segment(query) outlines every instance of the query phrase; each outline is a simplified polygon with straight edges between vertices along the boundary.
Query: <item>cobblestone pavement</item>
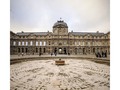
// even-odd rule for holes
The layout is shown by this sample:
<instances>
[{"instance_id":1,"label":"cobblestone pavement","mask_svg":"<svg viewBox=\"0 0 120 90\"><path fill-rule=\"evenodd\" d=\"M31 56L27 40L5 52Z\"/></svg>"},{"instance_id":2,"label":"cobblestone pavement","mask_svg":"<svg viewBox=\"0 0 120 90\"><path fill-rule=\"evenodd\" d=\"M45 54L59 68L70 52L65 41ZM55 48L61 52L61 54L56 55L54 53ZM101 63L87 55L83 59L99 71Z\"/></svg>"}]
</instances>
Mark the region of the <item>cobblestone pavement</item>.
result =
<instances>
[{"instance_id":1,"label":"cobblestone pavement","mask_svg":"<svg viewBox=\"0 0 120 90\"><path fill-rule=\"evenodd\" d=\"M24 62L11 65L10 74L10 90L109 90L110 88L110 67L107 65L97 63L86 60L68 59L66 59L65 64L66 65L60 66L55 65L55 60L49 59L51 60L39 60Z\"/></svg>"}]
</instances>

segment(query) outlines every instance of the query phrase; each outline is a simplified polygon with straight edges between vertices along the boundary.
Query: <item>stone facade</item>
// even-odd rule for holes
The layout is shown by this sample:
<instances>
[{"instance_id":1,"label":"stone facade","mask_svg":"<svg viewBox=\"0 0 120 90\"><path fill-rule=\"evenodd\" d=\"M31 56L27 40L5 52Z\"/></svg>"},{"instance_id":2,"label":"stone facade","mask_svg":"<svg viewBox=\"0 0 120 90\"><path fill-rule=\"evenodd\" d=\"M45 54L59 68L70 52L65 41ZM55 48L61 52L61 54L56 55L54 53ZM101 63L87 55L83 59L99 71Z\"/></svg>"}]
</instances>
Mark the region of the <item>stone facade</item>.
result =
<instances>
[{"instance_id":1,"label":"stone facade","mask_svg":"<svg viewBox=\"0 0 120 90\"><path fill-rule=\"evenodd\" d=\"M103 51L108 53L106 54L110 54L110 32L106 33L101 33L97 31L98 32L72 32L74 31L68 32L68 28L67 24L63 21L59 20L61 21L57 21L53 26L53 32L22 32L15 33L11 31L10 32L10 54L13 55L18 55L23 53L28 55L35 54L49 54L53 53L60 54L77 54L75 55L84 54L94 54L95 52L99 52Z\"/></svg>"}]
</instances>

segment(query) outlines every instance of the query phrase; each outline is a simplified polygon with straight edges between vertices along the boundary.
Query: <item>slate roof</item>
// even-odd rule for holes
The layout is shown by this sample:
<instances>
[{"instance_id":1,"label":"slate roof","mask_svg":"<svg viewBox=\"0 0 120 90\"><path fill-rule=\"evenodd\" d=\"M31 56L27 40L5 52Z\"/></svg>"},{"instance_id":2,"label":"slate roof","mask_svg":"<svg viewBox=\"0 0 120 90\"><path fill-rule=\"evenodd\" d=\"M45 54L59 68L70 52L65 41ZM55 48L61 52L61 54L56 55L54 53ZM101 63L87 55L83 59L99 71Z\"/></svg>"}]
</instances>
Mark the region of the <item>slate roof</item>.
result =
<instances>
[{"instance_id":1,"label":"slate roof","mask_svg":"<svg viewBox=\"0 0 120 90\"><path fill-rule=\"evenodd\" d=\"M16 34L21 36L33 34L38 35L47 35L49 33L47 32L20 32L16 33Z\"/></svg>"},{"instance_id":2,"label":"slate roof","mask_svg":"<svg viewBox=\"0 0 120 90\"><path fill-rule=\"evenodd\" d=\"M70 32L71 34L76 35L89 35L87 34L91 35L95 36L93 35L99 36L104 35L104 33L100 33L99 31L99 33L95 32Z\"/></svg>"},{"instance_id":3,"label":"slate roof","mask_svg":"<svg viewBox=\"0 0 120 90\"><path fill-rule=\"evenodd\" d=\"M104 33L100 33L99 31L99 33L95 32L69 32L70 34L75 35L84 35L82 36L87 35L89 34L90 35L96 36L100 36L104 35ZM33 34L36 35L47 35L48 33L52 33L50 32L19 32L15 34L22 36Z\"/></svg>"},{"instance_id":4,"label":"slate roof","mask_svg":"<svg viewBox=\"0 0 120 90\"><path fill-rule=\"evenodd\" d=\"M67 23L66 23L63 21L58 21L52 26L54 27L62 25L67 28L68 28Z\"/></svg>"}]
</instances>

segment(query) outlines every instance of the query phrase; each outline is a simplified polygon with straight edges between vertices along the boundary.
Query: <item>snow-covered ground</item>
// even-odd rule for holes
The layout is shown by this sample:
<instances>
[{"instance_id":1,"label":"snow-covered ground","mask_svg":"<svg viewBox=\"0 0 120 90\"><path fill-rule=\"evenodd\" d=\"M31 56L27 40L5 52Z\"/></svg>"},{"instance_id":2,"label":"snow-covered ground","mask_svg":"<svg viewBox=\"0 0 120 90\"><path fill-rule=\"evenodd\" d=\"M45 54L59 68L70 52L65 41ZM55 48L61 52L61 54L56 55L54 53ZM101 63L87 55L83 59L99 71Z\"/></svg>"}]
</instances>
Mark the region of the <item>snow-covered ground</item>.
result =
<instances>
[{"instance_id":1,"label":"snow-covered ground","mask_svg":"<svg viewBox=\"0 0 120 90\"><path fill-rule=\"evenodd\" d=\"M15 64L11 65L11 71L10 69L11 74L10 78L11 90L109 90L110 88L110 67L106 65L102 64L94 63L95 62L85 60L69 59L70 60L65 60L66 65L60 66L55 65L55 60L43 60L29 61Z\"/></svg>"}]
</instances>

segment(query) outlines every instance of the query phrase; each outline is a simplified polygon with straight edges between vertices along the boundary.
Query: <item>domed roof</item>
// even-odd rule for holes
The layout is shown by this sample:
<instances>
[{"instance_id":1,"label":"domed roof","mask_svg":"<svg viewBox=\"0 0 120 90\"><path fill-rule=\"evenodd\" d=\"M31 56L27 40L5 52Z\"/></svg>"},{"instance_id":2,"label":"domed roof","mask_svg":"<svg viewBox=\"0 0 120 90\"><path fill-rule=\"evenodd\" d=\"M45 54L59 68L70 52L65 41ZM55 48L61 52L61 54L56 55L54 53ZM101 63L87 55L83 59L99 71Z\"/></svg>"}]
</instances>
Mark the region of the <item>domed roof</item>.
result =
<instances>
[{"instance_id":1,"label":"domed roof","mask_svg":"<svg viewBox=\"0 0 120 90\"><path fill-rule=\"evenodd\" d=\"M57 21L53 26L53 28L58 27L63 27L68 28L67 24L63 21L59 20L61 21Z\"/></svg>"}]
</instances>

